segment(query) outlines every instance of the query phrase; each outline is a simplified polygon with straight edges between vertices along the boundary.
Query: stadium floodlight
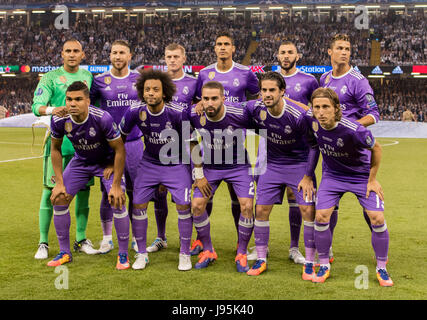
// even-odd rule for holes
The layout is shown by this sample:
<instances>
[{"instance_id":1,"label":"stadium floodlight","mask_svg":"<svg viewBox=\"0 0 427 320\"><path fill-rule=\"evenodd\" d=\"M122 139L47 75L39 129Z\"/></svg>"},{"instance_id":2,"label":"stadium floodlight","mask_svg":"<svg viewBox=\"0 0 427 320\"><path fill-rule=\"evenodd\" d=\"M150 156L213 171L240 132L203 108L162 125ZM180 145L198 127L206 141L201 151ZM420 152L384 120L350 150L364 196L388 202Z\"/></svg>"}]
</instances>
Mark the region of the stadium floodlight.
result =
<instances>
[{"instance_id":1,"label":"stadium floodlight","mask_svg":"<svg viewBox=\"0 0 427 320\"><path fill-rule=\"evenodd\" d=\"M189 8L178 8L177 11L190 11L193 9Z\"/></svg>"},{"instance_id":2,"label":"stadium floodlight","mask_svg":"<svg viewBox=\"0 0 427 320\"><path fill-rule=\"evenodd\" d=\"M0 14L7 14L7 12L5 11L0 11Z\"/></svg>"},{"instance_id":3,"label":"stadium floodlight","mask_svg":"<svg viewBox=\"0 0 427 320\"><path fill-rule=\"evenodd\" d=\"M16 14L25 14L28 12L24 11L14 11L11 13Z\"/></svg>"},{"instance_id":4,"label":"stadium floodlight","mask_svg":"<svg viewBox=\"0 0 427 320\"><path fill-rule=\"evenodd\" d=\"M132 11L137 12L144 12L148 9L142 8L135 8L133 9L132 10Z\"/></svg>"},{"instance_id":5,"label":"stadium floodlight","mask_svg":"<svg viewBox=\"0 0 427 320\"><path fill-rule=\"evenodd\" d=\"M167 8L156 8L155 11L159 11L157 12L162 11L169 11L169 9Z\"/></svg>"},{"instance_id":6,"label":"stadium floodlight","mask_svg":"<svg viewBox=\"0 0 427 320\"><path fill-rule=\"evenodd\" d=\"M413 75L414 78L427 78L427 75Z\"/></svg>"},{"instance_id":7,"label":"stadium floodlight","mask_svg":"<svg viewBox=\"0 0 427 320\"><path fill-rule=\"evenodd\" d=\"M16 74L12 73L2 73L2 75L1 73L2 77L16 77Z\"/></svg>"},{"instance_id":8,"label":"stadium floodlight","mask_svg":"<svg viewBox=\"0 0 427 320\"><path fill-rule=\"evenodd\" d=\"M353 5L343 5L339 7L342 9L354 9L357 7Z\"/></svg>"},{"instance_id":9,"label":"stadium floodlight","mask_svg":"<svg viewBox=\"0 0 427 320\"><path fill-rule=\"evenodd\" d=\"M390 75L392 73L388 72L383 72L383 75Z\"/></svg>"},{"instance_id":10,"label":"stadium floodlight","mask_svg":"<svg viewBox=\"0 0 427 320\"><path fill-rule=\"evenodd\" d=\"M418 72L412 72L411 75L420 75L420 73Z\"/></svg>"},{"instance_id":11,"label":"stadium floodlight","mask_svg":"<svg viewBox=\"0 0 427 320\"><path fill-rule=\"evenodd\" d=\"M427 4L422 4L420 5L414 5L415 8L427 8Z\"/></svg>"},{"instance_id":12,"label":"stadium floodlight","mask_svg":"<svg viewBox=\"0 0 427 320\"><path fill-rule=\"evenodd\" d=\"M47 12L44 10L33 10L32 13L35 14L43 14Z\"/></svg>"},{"instance_id":13,"label":"stadium floodlight","mask_svg":"<svg viewBox=\"0 0 427 320\"><path fill-rule=\"evenodd\" d=\"M63 13L66 11L64 10L52 10L52 13Z\"/></svg>"},{"instance_id":14,"label":"stadium floodlight","mask_svg":"<svg viewBox=\"0 0 427 320\"><path fill-rule=\"evenodd\" d=\"M317 9L331 9L331 6L316 6Z\"/></svg>"},{"instance_id":15,"label":"stadium floodlight","mask_svg":"<svg viewBox=\"0 0 427 320\"><path fill-rule=\"evenodd\" d=\"M215 9L212 7L204 7L199 9L201 11L210 11Z\"/></svg>"},{"instance_id":16,"label":"stadium floodlight","mask_svg":"<svg viewBox=\"0 0 427 320\"><path fill-rule=\"evenodd\" d=\"M245 10L260 10L260 7L246 7Z\"/></svg>"},{"instance_id":17,"label":"stadium floodlight","mask_svg":"<svg viewBox=\"0 0 427 320\"><path fill-rule=\"evenodd\" d=\"M301 9L299 10L303 9L307 9L307 6L293 6L292 9L296 10Z\"/></svg>"},{"instance_id":18,"label":"stadium floodlight","mask_svg":"<svg viewBox=\"0 0 427 320\"><path fill-rule=\"evenodd\" d=\"M91 11L95 13L100 13L105 12L105 9L92 9Z\"/></svg>"},{"instance_id":19,"label":"stadium floodlight","mask_svg":"<svg viewBox=\"0 0 427 320\"><path fill-rule=\"evenodd\" d=\"M126 9L120 8L118 9L112 9L112 12L126 12Z\"/></svg>"},{"instance_id":20,"label":"stadium floodlight","mask_svg":"<svg viewBox=\"0 0 427 320\"><path fill-rule=\"evenodd\" d=\"M74 9L72 10L71 11L71 12L76 13L85 13L85 10L83 9Z\"/></svg>"},{"instance_id":21,"label":"stadium floodlight","mask_svg":"<svg viewBox=\"0 0 427 320\"><path fill-rule=\"evenodd\" d=\"M223 7L222 10L227 11L228 10L229 11L236 10L236 8L234 7Z\"/></svg>"},{"instance_id":22,"label":"stadium floodlight","mask_svg":"<svg viewBox=\"0 0 427 320\"><path fill-rule=\"evenodd\" d=\"M383 78L386 76L382 75L368 75L368 78Z\"/></svg>"},{"instance_id":23,"label":"stadium floodlight","mask_svg":"<svg viewBox=\"0 0 427 320\"><path fill-rule=\"evenodd\" d=\"M282 10L285 8L282 6L273 6L268 8L270 10Z\"/></svg>"}]
</instances>

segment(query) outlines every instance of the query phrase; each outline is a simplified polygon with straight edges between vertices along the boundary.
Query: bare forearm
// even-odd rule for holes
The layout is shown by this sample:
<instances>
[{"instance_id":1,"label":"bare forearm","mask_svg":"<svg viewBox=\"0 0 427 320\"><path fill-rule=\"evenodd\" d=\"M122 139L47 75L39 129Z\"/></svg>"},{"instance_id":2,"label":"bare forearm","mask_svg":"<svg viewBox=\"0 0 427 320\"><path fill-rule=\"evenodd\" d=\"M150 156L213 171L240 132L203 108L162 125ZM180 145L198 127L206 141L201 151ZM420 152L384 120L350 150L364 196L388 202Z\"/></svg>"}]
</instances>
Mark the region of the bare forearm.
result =
<instances>
[{"instance_id":1,"label":"bare forearm","mask_svg":"<svg viewBox=\"0 0 427 320\"><path fill-rule=\"evenodd\" d=\"M371 165L369 179L371 181L376 179L377 172L378 172L381 160L382 154L382 150L380 145L379 145L377 141L371 151Z\"/></svg>"},{"instance_id":2,"label":"bare forearm","mask_svg":"<svg viewBox=\"0 0 427 320\"><path fill-rule=\"evenodd\" d=\"M367 127L371 125L375 124L375 119L374 117L370 115L367 115L358 120L357 121L365 127Z\"/></svg>"},{"instance_id":3,"label":"bare forearm","mask_svg":"<svg viewBox=\"0 0 427 320\"><path fill-rule=\"evenodd\" d=\"M63 177L62 172L63 174L62 161L63 160L62 155L60 149L55 148L51 148L51 159L52 165L55 175L56 183L63 184Z\"/></svg>"}]
</instances>

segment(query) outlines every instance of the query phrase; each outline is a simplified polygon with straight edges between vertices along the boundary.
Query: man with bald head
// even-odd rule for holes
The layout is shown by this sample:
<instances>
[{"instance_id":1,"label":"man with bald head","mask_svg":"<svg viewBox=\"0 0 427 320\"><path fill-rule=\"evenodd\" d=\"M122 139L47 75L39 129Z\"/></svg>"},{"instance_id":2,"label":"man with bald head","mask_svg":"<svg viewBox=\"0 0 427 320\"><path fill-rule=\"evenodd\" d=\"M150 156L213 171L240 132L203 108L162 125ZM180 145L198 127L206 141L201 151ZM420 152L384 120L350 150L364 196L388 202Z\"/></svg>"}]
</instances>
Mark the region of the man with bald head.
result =
<instances>
[{"instance_id":1,"label":"man with bald head","mask_svg":"<svg viewBox=\"0 0 427 320\"><path fill-rule=\"evenodd\" d=\"M32 109L33 113L37 116L57 116L62 117L67 114L67 110L65 106L66 95L66 91L69 85L76 81L83 81L89 88L92 83L92 76L90 72L79 67L81 62L86 57L81 44L77 39L69 39L64 43L61 55L63 59L63 66L57 69L51 71L43 75L34 93ZM50 225L52 218L53 210L50 198L52 190L55 185L55 175L52 166L50 154L51 146L51 140L49 135L44 146L43 179L43 189L39 212L39 222L40 234L39 247L35 256L36 259L48 259L48 234ZM84 252L88 254L93 254L98 253L92 246L90 240L86 239L86 230L88 219L90 185L93 185L93 180L90 181L84 190L79 191L76 196L76 241L74 246L75 250ZM74 154L74 148L66 136L62 145L61 151L63 158L63 167L65 168Z\"/></svg>"}]
</instances>

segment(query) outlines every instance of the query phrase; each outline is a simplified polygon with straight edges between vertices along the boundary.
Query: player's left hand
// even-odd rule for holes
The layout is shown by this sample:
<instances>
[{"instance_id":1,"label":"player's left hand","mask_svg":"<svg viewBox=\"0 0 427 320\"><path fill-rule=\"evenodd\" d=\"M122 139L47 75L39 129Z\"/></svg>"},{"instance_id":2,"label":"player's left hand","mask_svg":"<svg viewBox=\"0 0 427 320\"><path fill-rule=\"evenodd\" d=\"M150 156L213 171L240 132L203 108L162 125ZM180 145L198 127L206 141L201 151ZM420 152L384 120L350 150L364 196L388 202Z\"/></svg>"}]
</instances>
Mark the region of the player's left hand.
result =
<instances>
[{"instance_id":1,"label":"player's left hand","mask_svg":"<svg viewBox=\"0 0 427 320\"><path fill-rule=\"evenodd\" d=\"M117 186L113 185L108 195L108 199L110 204L112 208L115 208L119 210L124 206L126 201L125 194L122 189L121 186Z\"/></svg>"},{"instance_id":2,"label":"player's left hand","mask_svg":"<svg viewBox=\"0 0 427 320\"><path fill-rule=\"evenodd\" d=\"M384 201L384 193L382 188L379 182L376 179L372 181L368 181L367 187L366 198L369 198L370 192L372 191L376 193L381 200L382 201Z\"/></svg>"},{"instance_id":3,"label":"player's left hand","mask_svg":"<svg viewBox=\"0 0 427 320\"><path fill-rule=\"evenodd\" d=\"M302 188L303 194L303 199L307 202L311 202L313 201L313 197L316 193L316 188L315 190L314 185L312 177L305 175L304 175L303 179L300 181L297 188L298 191L299 193Z\"/></svg>"},{"instance_id":4,"label":"player's left hand","mask_svg":"<svg viewBox=\"0 0 427 320\"><path fill-rule=\"evenodd\" d=\"M108 165L104 170L103 175L106 180L110 179L110 178L114 171L114 166L112 165Z\"/></svg>"}]
</instances>

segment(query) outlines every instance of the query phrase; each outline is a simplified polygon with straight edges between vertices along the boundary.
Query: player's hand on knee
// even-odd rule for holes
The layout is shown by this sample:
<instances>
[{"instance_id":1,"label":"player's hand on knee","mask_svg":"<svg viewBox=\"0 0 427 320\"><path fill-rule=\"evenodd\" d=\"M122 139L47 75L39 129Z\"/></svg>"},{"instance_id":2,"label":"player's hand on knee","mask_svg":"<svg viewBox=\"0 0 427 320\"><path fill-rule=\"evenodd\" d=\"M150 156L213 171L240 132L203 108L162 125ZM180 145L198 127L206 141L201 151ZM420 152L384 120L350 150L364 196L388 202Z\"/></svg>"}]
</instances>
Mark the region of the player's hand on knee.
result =
<instances>
[{"instance_id":1,"label":"player's hand on knee","mask_svg":"<svg viewBox=\"0 0 427 320\"><path fill-rule=\"evenodd\" d=\"M304 175L303 179L302 179L298 185L298 192L303 191L303 198L304 198L306 202L311 202L313 201L313 197L316 193L316 189L314 188L314 184L312 178L309 176Z\"/></svg>"},{"instance_id":2,"label":"player's hand on knee","mask_svg":"<svg viewBox=\"0 0 427 320\"><path fill-rule=\"evenodd\" d=\"M376 180L368 181L367 187L366 198L369 198L370 192L375 192L381 200L382 201L384 201L384 193L382 188L379 182L375 179Z\"/></svg>"},{"instance_id":3,"label":"player's hand on knee","mask_svg":"<svg viewBox=\"0 0 427 320\"><path fill-rule=\"evenodd\" d=\"M196 186L197 187L205 198L210 198L212 195L212 188L207 179L204 177L205 178L197 179L196 179L194 184L193 186L193 190Z\"/></svg>"},{"instance_id":4,"label":"player's hand on knee","mask_svg":"<svg viewBox=\"0 0 427 320\"><path fill-rule=\"evenodd\" d=\"M113 165L108 165L104 170L103 175L104 179L108 180L108 178L109 180L114 171L114 169Z\"/></svg>"},{"instance_id":5,"label":"player's hand on knee","mask_svg":"<svg viewBox=\"0 0 427 320\"><path fill-rule=\"evenodd\" d=\"M63 184L59 184L57 183L53 189L51 195L50 199L52 203L52 204L56 204L58 201L62 200L69 201L71 196L68 194L67 194L65 186Z\"/></svg>"},{"instance_id":6,"label":"player's hand on knee","mask_svg":"<svg viewBox=\"0 0 427 320\"><path fill-rule=\"evenodd\" d=\"M108 195L109 202L112 208L115 208L120 210L125 204L126 198L125 199L125 194L120 186L112 186L112 187Z\"/></svg>"}]
</instances>

